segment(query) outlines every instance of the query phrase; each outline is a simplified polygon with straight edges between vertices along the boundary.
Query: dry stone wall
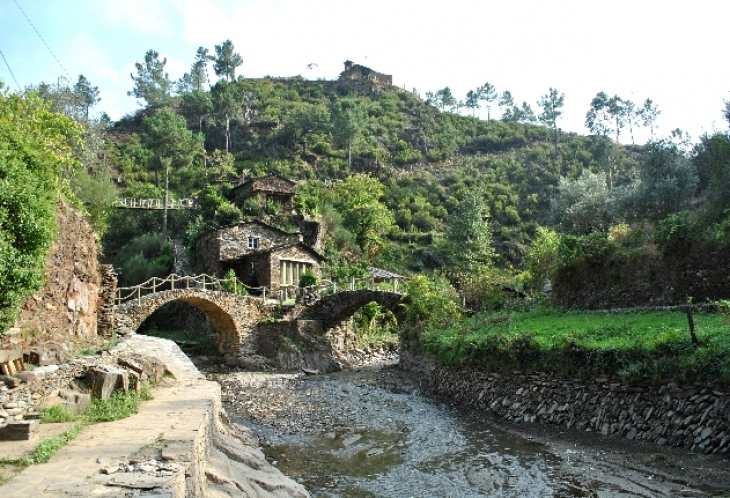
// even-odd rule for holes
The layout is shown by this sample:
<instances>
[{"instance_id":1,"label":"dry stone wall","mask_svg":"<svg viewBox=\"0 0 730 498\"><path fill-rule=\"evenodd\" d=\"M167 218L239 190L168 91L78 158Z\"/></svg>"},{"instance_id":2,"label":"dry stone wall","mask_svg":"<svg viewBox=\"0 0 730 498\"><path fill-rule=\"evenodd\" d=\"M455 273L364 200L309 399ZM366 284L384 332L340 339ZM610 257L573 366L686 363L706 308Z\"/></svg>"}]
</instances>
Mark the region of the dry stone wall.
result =
<instances>
[{"instance_id":1,"label":"dry stone wall","mask_svg":"<svg viewBox=\"0 0 730 498\"><path fill-rule=\"evenodd\" d=\"M406 351L401 353L400 362L401 367L423 373L434 392L513 422L533 422L557 425L578 430L599 432L605 435L653 442L661 446L684 447L696 452L726 454L730 453L730 391L724 387L696 383L681 385L672 382L654 386L647 385L631 386L612 379L598 378L591 381L563 378L550 373L490 372L468 367L446 367L433 360Z\"/></svg>"}]
</instances>

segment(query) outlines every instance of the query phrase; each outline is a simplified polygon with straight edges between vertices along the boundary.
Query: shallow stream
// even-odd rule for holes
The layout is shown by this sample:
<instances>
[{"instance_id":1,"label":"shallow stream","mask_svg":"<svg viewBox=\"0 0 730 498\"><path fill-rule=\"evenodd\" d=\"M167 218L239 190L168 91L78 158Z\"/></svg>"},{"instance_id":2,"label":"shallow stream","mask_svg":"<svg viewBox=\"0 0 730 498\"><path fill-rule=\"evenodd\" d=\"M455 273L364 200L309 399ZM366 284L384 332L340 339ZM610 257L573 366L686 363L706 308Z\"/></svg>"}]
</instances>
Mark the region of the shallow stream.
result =
<instances>
[{"instance_id":1,"label":"shallow stream","mask_svg":"<svg viewBox=\"0 0 730 498\"><path fill-rule=\"evenodd\" d=\"M286 474L304 484L314 497L370 498L377 497L586 497L668 496L644 475L633 479L624 474L624 469L602 468L577 449L549 447L530 438L507 433L458 409L420 394L417 376L391 367L310 376L243 372L214 375L223 386L223 399L232 418L252 428L258 435L267 458Z\"/></svg>"}]
</instances>

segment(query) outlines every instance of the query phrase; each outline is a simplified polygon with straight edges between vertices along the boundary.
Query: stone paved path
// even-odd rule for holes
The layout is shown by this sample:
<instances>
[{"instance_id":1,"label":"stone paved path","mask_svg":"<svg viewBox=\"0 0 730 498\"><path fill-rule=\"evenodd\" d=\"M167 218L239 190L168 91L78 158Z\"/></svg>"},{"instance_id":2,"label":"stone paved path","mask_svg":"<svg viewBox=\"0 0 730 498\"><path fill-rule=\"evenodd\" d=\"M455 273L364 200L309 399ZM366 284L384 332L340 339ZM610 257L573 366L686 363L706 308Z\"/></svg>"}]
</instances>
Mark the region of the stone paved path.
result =
<instances>
[{"instance_id":1,"label":"stone paved path","mask_svg":"<svg viewBox=\"0 0 730 498\"><path fill-rule=\"evenodd\" d=\"M118 349L132 349L136 352L158 357L178 381L176 387L159 387L154 390L154 399L143 403L138 414L119 421L88 426L71 442L54 455L48 463L29 466L0 489L0 496L5 498L52 497L77 497L98 496L109 497L140 496L139 491L106 485L113 476L100 474L100 468L122 462L128 463L131 455L164 441L169 458L174 462L176 449L190 448L204 417L219 393L219 386L215 383L207 381L174 343L161 339L135 335L121 342Z\"/></svg>"}]
</instances>

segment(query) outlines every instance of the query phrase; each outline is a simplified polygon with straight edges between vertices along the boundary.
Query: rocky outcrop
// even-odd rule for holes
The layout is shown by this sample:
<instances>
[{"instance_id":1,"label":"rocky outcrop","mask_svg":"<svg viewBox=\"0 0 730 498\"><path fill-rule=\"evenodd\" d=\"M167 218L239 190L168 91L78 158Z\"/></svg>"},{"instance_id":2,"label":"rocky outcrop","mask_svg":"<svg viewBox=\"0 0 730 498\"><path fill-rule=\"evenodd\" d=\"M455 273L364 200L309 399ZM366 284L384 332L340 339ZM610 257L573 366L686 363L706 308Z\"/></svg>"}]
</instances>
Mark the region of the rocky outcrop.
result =
<instances>
[{"instance_id":1,"label":"rocky outcrop","mask_svg":"<svg viewBox=\"0 0 730 498\"><path fill-rule=\"evenodd\" d=\"M533 422L558 425L579 430L598 432L604 435L653 442L661 446L685 447L696 452L730 454L730 393L727 389L698 383L681 385L672 382L659 385L628 385L615 379L599 378L589 381L561 377L551 373L490 372L468 367L450 367L438 364L435 360L406 352L401 352L400 365L406 369L422 372L435 392L470 406L474 409L484 411L514 422Z\"/></svg>"},{"instance_id":2,"label":"rocky outcrop","mask_svg":"<svg viewBox=\"0 0 730 498\"><path fill-rule=\"evenodd\" d=\"M57 219L59 234L52 247L45 266L46 282L43 288L36 292L22 305L19 319L16 327L25 332L24 336L31 342L39 339L65 341L69 338L86 339L96 336L97 330L97 303L100 283L97 265L97 250L95 237L93 232L81 213L67 205L61 205L57 212ZM0 337L0 349L4 346Z\"/></svg>"}]
</instances>

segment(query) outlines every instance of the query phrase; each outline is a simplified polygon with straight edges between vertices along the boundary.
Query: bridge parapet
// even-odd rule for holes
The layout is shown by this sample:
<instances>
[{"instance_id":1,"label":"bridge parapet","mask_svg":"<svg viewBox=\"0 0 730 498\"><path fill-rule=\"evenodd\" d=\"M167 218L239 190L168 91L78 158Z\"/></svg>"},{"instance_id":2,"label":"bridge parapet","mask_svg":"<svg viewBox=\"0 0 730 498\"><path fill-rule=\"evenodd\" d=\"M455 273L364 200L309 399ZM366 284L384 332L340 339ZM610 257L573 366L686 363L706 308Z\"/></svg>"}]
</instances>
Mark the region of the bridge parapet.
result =
<instances>
[{"instance_id":1,"label":"bridge parapet","mask_svg":"<svg viewBox=\"0 0 730 498\"><path fill-rule=\"evenodd\" d=\"M325 329L334 327L350 317L362 307L371 302L375 302L395 313L399 311L400 304L403 294L396 292L377 290L363 289L359 290L344 291L326 295L310 306L299 307L298 315L294 318L308 320L321 320Z\"/></svg>"}]
</instances>

